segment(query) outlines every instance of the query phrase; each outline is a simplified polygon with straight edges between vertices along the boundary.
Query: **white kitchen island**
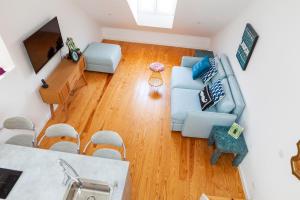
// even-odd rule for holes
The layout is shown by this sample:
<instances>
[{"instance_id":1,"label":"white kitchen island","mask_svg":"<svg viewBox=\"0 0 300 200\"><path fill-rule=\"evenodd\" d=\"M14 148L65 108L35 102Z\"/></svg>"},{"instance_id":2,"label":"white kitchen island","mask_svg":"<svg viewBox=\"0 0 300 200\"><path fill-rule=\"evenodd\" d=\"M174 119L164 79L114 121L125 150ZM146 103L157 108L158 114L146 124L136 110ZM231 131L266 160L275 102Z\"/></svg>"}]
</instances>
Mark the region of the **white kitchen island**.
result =
<instances>
[{"instance_id":1,"label":"white kitchen island","mask_svg":"<svg viewBox=\"0 0 300 200\"><path fill-rule=\"evenodd\" d=\"M58 163L58 159L61 158L67 161L79 174L81 178L99 181L103 181L112 184L117 183L113 193L113 200L119 200L130 199L129 195L130 191L129 170L129 162L113 160L81 155L72 154L40 149L9 145L4 145L0 144L0 168L12 169L13 170L24 171L7 198L9 200L62 200L67 190L67 186L62 184L64 176L62 169Z\"/></svg>"}]
</instances>

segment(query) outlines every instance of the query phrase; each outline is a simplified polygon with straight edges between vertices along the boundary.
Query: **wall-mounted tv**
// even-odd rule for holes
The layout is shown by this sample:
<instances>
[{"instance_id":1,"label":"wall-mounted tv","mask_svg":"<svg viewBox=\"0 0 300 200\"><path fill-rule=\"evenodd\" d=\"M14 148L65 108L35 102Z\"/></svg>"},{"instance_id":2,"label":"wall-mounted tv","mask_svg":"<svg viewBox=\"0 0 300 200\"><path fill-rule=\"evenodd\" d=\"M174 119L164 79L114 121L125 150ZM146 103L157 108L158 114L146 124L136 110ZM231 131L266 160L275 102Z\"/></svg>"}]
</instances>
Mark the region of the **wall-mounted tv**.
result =
<instances>
[{"instance_id":1,"label":"wall-mounted tv","mask_svg":"<svg viewBox=\"0 0 300 200\"><path fill-rule=\"evenodd\" d=\"M31 62L33 66L35 72L38 73L51 58L61 49L64 45L57 17L56 17L46 24L24 41L24 44Z\"/></svg>"}]
</instances>

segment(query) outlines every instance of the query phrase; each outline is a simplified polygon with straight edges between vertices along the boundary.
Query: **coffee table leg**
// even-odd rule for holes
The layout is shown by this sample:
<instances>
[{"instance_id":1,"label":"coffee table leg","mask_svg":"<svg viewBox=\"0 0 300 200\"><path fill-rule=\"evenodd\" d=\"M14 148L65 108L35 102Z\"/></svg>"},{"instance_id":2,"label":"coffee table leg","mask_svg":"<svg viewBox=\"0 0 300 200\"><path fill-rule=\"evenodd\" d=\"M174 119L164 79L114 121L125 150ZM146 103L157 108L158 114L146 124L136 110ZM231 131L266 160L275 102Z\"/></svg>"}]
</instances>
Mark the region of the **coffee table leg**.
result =
<instances>
[{"instance_id":1,"label":"coffee table leg","mask_svg":"<svg viewBox=\"0 0 300 200\"><path fill-rule=\"evenodd\" d=\"M219 158L222 154L222 152L220 150L216 149L213 154L211 158L211 164L214 165L216 164Z\"/></svg>"}]
</instances>

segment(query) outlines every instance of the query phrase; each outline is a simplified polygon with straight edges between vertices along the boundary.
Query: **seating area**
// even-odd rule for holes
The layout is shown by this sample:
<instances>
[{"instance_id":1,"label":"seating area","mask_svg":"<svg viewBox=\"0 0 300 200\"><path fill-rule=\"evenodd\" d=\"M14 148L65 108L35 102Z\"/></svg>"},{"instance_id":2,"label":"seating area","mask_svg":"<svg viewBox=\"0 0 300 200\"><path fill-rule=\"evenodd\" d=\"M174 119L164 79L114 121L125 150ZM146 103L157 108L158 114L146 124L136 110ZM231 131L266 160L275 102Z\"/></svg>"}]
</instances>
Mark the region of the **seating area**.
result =
<instances>
[{"instance_id":1,"label":"seating area","mask_svg":"<svg viewBox=\"0 0 300 200\"><path fill-rule=\"evenodd\" d=\"M187 137L204 138L208 138L210 132L213 126L231 126L236 121L238 121L243 112L245 105L242 93L238 84L227 56L222 54L220 57L215 57L214 59L216 63L218 73L207 83L208 85L218 80L222 81L225 92L225 96L221 102L209 108L208 110L202 111L199 101L199 92L203 89L205 85L201 79L192 80L192 66L199 61L203 59L203 57L183 57L180 67L172 67L171 84L171 129L174 131L181 131L183 136Z\"/></svg>"},{"instance_id":2,"label":"seating area","mask_svg":"<svg viewBox=\"0 0 300 200\"><path fill-rule=\"evenodd\" d=\"M300 69L296 60L299 54L299 37L300 1L240 0L124 0L120 1L98 0L49 0L39 1L1 0L0 6L0 200L190 200L298 200L300 195L300 152L299 101Z\"/></svg>"},{"instance_id":3,"label":"seating area","mask_svg":"<svg viewBox=\"0 0 300 200\"><path fill-rule=\"evenodd\" d=\"M5 120L3 124L3 128L0 131L0 144L7 144L23 146L28 147L39 148L45 140L53 138L69 138L75 140L75 142L61 140L53 144L49 149L50 150L77 154L81 154L80 149L80 134L71 126L67 124L55 124L47 128L44 135L39 140L35 131L33 122L23 117L13 117ZM126 160L126 148L124 143L122 139L118 133L111 131L97 131L91 138L89 142L85 147L82 154L86 154L86 151L90 145L111 145L121 149L122 155L118 150L110 148L103 148L95 151L92 155L93 156L111 159L122 160Z\"/></svg>"}]
</instances>

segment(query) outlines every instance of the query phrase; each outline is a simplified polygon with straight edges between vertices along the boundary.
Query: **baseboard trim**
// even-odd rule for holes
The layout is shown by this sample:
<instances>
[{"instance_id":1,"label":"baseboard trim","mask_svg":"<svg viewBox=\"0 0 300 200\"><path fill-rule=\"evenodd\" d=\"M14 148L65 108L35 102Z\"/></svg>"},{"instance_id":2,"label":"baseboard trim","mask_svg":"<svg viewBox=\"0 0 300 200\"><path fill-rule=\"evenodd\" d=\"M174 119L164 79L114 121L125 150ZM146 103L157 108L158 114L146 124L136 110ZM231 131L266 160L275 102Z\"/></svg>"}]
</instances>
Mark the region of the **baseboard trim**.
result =
<instances>
[{"instance_id":1,"label":"baseboard trim","mask_svg":"<svg viewBox=\"0 0 300 200\"><path fill-rule=\"evenodd\" d=\"M241 179L242 185L245 195L246 200L251 200L251 197L250 192L248 188L249 188L247 183L246 178L242 169L240 168L242 167L238 167L239 174Z\"/></svg>"},{"instance_id":2,"label":"baseboard trim","mask_svg":"<svg viewBox=\"0 0 300 200\"><path fill-rule=\"evenodd\" d=\"M184 35L155 32L143 31L127 29L112 28L108 27L103 27L102 29L103 39L115 40L140 43L151 44L169 46L196 49L201 49L210 50L211 39L207 37L203 37Z\"/></svg>"}]
</instances>

